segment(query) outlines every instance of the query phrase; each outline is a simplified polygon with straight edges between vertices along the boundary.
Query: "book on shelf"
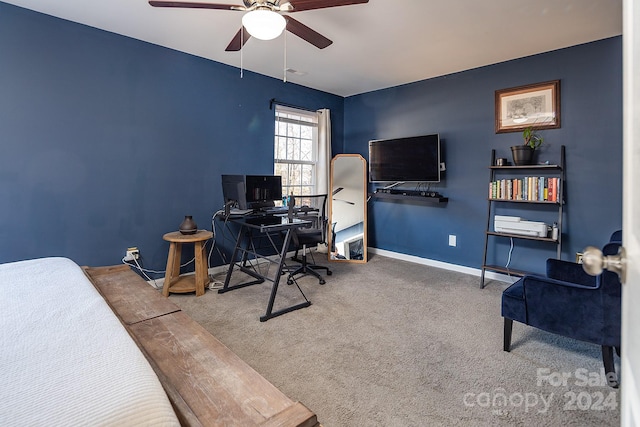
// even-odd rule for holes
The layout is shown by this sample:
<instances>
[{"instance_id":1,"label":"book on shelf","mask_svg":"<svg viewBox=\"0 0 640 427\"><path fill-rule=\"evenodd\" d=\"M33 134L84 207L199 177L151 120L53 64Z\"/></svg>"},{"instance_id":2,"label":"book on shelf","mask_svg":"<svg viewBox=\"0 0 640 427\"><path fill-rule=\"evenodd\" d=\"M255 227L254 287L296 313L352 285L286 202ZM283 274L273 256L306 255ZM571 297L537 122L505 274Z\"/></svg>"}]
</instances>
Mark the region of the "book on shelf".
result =
<instances>
[{"instance_id":1,"label":"book on shelf","mask_svg":"<svg viewBox=\"0 0 640 427\"><path fill-rule=\"evenodd\" d=\"M503 179L492 181L489 186L489 198L499 200L537 201L558 202L558 197L560 182L560 177L544 177L526 176L528 177L509 179Z\"/></svg>"}]
</instances>

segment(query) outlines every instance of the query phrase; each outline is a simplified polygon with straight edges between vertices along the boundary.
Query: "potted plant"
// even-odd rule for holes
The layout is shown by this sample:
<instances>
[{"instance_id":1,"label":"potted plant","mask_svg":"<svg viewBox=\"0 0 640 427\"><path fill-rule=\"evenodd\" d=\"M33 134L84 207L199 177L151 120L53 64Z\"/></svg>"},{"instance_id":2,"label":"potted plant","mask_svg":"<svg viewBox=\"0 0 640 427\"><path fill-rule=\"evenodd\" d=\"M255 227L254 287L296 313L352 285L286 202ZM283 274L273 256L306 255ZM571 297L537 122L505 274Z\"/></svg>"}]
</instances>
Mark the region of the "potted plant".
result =
<instances>
[{"instance_id":1,"label":"potted plant","mask_svg":"<svg viewBox=\"0 0 640 427\"><path fill-rule=\"evenodd\" d=\"M543 144L544 138L537 133L533 126L529 126L523 130L522 135L524 142L523 144L511 147L513 161L516 166L527 165L533 164L533 161L535 150Z\"/></svg>"}]
</instances>

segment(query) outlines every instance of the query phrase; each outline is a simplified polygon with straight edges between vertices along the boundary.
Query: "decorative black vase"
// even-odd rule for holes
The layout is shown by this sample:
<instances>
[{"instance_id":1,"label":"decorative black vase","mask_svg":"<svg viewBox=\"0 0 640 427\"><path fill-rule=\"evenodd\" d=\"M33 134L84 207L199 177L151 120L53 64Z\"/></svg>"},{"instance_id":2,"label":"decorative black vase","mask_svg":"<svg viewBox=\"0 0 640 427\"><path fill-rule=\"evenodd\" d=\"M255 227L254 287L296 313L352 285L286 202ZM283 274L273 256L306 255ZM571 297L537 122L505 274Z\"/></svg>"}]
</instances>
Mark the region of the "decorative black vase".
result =
<instances>
[{"instance_id":1,"label":"decorative black vase","mask_svg":"<svg viewBox=\"0 0 640 427\"><path fill-rule=\"evenodd\" d=\"M512 146L511 148L513 160L514 165L518 166L529 165L533 164L534 153L535 151L534 149L528 146L522 145L518 145L516 146Z\"/></svg>"},{"instance_id":2,"label":"decorative black vase","mask_svg":"<svg viewBox=\"0 0 640 427\"><path fill-rule=\"evenodd\" d=\"M182 222L179 227L179 231L183 234L187 235L196 233L198 229L197 228L197 224L193 221L192 216L185 216L184 220Z\"/></svg>"}]
</instances>

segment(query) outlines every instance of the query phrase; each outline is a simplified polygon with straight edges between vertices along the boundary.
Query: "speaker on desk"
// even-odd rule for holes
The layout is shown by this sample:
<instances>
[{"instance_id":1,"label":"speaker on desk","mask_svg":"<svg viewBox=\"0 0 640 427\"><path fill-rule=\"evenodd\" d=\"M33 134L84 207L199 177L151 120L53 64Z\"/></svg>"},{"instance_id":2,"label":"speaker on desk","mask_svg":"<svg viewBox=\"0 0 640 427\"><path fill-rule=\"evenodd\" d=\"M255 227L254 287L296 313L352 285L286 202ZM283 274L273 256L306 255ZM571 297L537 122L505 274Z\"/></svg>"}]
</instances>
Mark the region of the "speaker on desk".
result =
<instances>
[{"instance_id":1,"label":"speaker on desk","mask_svg":"<svg viewBox=\"0 0 640 427\"><path fill-rule=\"evenodd\" d=\"M294 215L295 197L292 195L290 195L287 203L288 209L288 218L290 222L292 220Z\"/></svg>"}]
</instances>

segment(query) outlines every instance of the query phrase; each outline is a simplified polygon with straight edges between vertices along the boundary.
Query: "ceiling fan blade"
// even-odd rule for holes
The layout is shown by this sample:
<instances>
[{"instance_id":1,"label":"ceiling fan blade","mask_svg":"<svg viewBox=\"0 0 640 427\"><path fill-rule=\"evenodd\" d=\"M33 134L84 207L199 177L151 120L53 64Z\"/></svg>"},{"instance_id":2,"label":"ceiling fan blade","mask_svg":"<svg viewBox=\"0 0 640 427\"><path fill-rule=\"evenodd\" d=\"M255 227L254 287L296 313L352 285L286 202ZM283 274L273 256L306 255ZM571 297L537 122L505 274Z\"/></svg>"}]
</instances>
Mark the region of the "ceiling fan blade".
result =
<instances>
[{"instance_id":1,"label":"ceiling fan blade","mask_svg":"<svg viewBox=\"0 0 640 427\"><path fill-rule=\"evenodd\" d=\"M284 16L287 22L286 30L292 33L315 46L320 49L324 49L333 43L330 39L327 38L298 21L294 19L289 16Z\"/></svg>"},{"instance_id":2,"label":"ceiling fan blade","mask_svg":"<svg viewBox=\"0 0 640 427\"><path fill-rule=\"evenodd\" d=\"M342 6L348 5L361 4L368 3L369 0L290 0L288 1L293 7L293 12L326 8Z\"/></svg>"},{"instance_id":3,"label":"ceiling fan blade","mask_svg":"<svg viewBox=\"0 0 640 427\"><path fill-rule=\"evenodd\" d=\"M224 51L239 51L244 45L251 36L244 26L236 33L236 34L227 47Z\"/></svg>"},{"instance_id":4,"label":"ceiling fan blade","mask_svg":"<svg viewBox=\"0 0 640 427\"><path fill-rule=\"evenodd\" d=\"M161 1L160 1L150 0L149 4L154 7L184 8L209 9L232 10L244 10L245 8L241 6L225 4L208 3L188 2Z\"/></svg>"},{"instance_id":5,"label":"ceiling fan blade","mask_svg":"<svg viewBox=\"0 0 640 427\"><path fill-rule=\"evenodd\" d=\"M341 199L338 199L334 198L331 200L341 202L351 205L355 205L355 203L353 202Z\"/></svg>"}]
</instances>

